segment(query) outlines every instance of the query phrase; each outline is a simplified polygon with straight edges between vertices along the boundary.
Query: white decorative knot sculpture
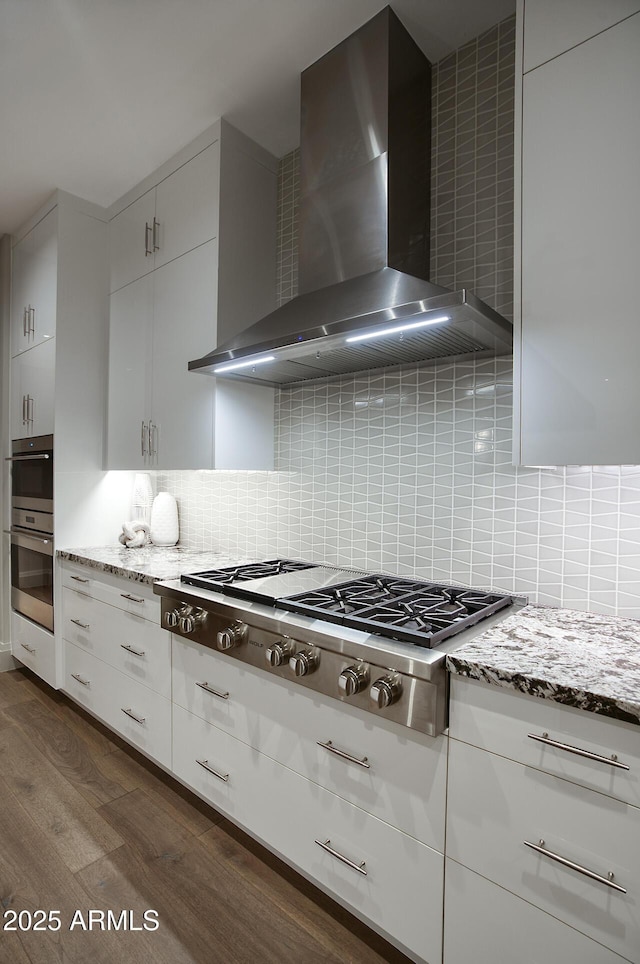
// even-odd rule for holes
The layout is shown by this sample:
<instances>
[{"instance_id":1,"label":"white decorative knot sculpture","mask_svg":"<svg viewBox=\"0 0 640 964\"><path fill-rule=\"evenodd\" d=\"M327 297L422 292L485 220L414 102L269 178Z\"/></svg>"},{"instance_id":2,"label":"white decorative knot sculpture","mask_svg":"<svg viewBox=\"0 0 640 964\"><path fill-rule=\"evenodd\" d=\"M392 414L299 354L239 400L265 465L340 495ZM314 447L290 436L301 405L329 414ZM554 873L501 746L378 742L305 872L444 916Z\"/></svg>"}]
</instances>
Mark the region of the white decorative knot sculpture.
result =
<instances>
[{"instance_id":1,"label":"white decorative knot sculpture","mask_svg":"<svg viewBox=\"0 0 640 964\"><path fill-rule=\"evenodd\" d=\"M150 528L148 524L141 520L134 520L129 522L124 522L122 527L123 531L119 537L119 541L128 548L139 548L144 546L150 542Z\"/></svg>"}]
</instances>

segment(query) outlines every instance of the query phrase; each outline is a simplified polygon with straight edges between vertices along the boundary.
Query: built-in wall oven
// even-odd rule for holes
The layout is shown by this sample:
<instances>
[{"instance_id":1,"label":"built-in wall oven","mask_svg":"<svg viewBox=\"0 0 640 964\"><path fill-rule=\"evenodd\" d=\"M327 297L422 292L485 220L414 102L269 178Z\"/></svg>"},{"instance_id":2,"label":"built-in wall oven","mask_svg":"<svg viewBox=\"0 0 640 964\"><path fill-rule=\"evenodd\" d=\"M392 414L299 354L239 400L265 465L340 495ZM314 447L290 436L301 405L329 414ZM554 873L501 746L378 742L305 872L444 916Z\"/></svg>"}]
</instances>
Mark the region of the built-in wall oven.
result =
<instances>
[{"instance_id":1,"label":"built-in wall oven","mask_svg":"<svg viewBox=\"0 0 640 964\"><path fill-rule=\"evenodd\" d=\"M53 570L54 566L53 535L53 435L16 440L12 443L11 514L11 602L13 610L52 631L54 622L53 591Z\"/></svg>"}]
</instances>

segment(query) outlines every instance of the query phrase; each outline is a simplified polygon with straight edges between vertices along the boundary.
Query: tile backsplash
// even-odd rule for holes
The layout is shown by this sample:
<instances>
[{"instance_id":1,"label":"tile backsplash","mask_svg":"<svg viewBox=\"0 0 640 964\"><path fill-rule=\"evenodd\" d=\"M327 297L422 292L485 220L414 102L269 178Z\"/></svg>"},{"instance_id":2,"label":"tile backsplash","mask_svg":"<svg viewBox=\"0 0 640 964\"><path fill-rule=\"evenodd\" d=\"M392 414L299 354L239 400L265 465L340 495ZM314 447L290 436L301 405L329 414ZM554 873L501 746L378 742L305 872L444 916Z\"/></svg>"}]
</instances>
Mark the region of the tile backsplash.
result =
<instances>
[{"instance_id":1,"label":"tile backsplash","mask_svg":"<svg viewBox=\"0 0 640 964\"><path fill-rule=\"evenodd\" d=\"M349 377L333 383L307 383L277 392L276 472L158 472L156 488L170 490L179 501L182 543L195 548L219 547L232 554L261 556L278 554L527 594L532 601L640 618L640 467L514 468L511 459L512 359L504 358L462 361ZM513 120L514 18L510 18L440 62L434 69L432 103L434 122L432 166L432 281L452 287L466 286L510 318L513 304ZM299 154L295 150L280 163L277 294L281 304L297 292L297 215Z\"/></svg>"}]
</instances>

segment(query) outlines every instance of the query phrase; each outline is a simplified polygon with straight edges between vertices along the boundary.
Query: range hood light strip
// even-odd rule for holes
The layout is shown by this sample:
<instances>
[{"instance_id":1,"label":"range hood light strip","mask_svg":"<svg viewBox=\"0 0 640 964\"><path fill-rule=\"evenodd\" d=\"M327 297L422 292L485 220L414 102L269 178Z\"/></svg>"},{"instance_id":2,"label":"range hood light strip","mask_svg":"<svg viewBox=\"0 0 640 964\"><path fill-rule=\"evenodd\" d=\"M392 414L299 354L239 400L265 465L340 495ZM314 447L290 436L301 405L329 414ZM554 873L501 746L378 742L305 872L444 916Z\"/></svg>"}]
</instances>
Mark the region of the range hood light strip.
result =
<instances>
[{"instance_id":1,"label":"range hood light strip","mask_svg":"<svg viewBox=\"0 0 640 964\"><path fill-rule=\"evenodd\" d=\"M257 365L267 363L275 360L276 355L271 355L235 363L230 363L219 366L213 369L213 374L215 374L232 371L245 368L253 367Z\"/></svg>"},{"instance_id":2,"label":"range hood light strip","mask_svg":"<svg viewBox=\"0 0 640 964\"><path fill-rule=\"evenodd\" d=\"M349 343L353 343L382 337L393 334L412 330L449 321L449 316L438 316L438 317L402 325L395 326L348 337L345 339Z\"/></svg>"}]
</instances>

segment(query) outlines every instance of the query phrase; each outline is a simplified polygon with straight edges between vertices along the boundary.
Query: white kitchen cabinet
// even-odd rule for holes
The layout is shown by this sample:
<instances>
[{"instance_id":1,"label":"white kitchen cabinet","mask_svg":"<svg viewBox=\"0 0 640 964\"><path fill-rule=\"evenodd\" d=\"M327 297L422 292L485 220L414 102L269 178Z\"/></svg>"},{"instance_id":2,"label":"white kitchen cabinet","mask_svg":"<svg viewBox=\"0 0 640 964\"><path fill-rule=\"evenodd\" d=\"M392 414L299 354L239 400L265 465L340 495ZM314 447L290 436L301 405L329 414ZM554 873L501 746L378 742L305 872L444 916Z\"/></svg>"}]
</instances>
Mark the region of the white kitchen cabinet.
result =
<instances>
[{"instance_id":1,"label":"white kitchen cabinet","mask_svg":"<svg viewBox=\"0 0 640 964\"><path fill-rule=\"evenodd\" d=\"M55 337L15 356L11 363L11 380L12 390L11 413L11 438L16 439L53 434L54 430L55 351Z\"/></svg>"},{"instance_id":2,"label":"white kitchen cabinet","mask_svg":"<svg viewBox=\"0 0 640 964\"><path fill-rule=\"evenodd\" d=\"M374 727L361 711L334 700L271 677L266 688L264 673L189 640L174 635L172 658L172 689L174 702L298 773L440 852L444 851L447 740L443 735L433 738L379 719ZM331 750L341 751L348 756L339 756Z\"/></svg>"},{"instance_id":3,"label":"white kitchen cabinet","mask_svg":"<svg viewBox=\"0 0 640 964\"><path fill-rule=\"evenodd\" d=\"M637 764L637 727L602 718L582 710L584 733L578 733L580 712L551 702L454 677L452 681L447 810L447 875L452 872L453 905L445 910L445 949L452 946L451 961L460 961L465 941L452 935L456 914L477 914L474 879L459 875L452 860L532 906L527 907L507 899L527 922L528 931L548 932L548 914L634 964L640 962L640 808L624 801L634 795ZM487 918L485 927L501 934L501 899L480 905ZM527 737L529 732L567 744L567 748L538 745ZM612 763L617 762L630 767L621 782ZM585 961L594 958L595 950L585 943ZM577 937L572 943L564 931L569 946L582 947ZM542 733L537 732L543 718L549 722ZM579 758L570 748L592 756ZM617 761L611 761L611 750L616 750ZM610 960L605 951L598 960Z\"/></svg>"},{"instance_id":4,"label":"white kitchen cabinet","mask_svg":"<svg viewBox=\"0 0 640 964\"><path fill-rule=\"evenodd\" d=\"M611 27L640 10L640 3L636 0L544 0L524 0L524 49L523 70L526 72L555 57Z\"/></svg>"},{"instance_id":5,"label":"white kitchen cabinet","mask_svg":"<svg viewBox=\"0 0 640 964\"><path fill-rule=\"evenodd\" d=\"M553 964L560 962L572 964L625 964L625 959L548 914L544 914L527 902L448 858L445 869L444 964L498 964Z\"/></svg>"},{"instance_id":6,"label":"white kitchen cabinet","mask_svg":"<svg viewBox=\"0 0 640 964\"><path fill-rule=\"evenodd\" d=\"M13 656L51 686L56 686L56 652L54 636L52 633L16 612L11 612L11 639Z\"/></svg>"},{"instance_id":7,"label":"white kitchen cabinet","mask_svg":"<svg viewBox=\"0 0 640 964\"><path fill-rule=\"evenodd\" d=\"M118 289L216 236L218 227L219 144L215 142L203 150L126 207L110 221L110 243L111 292Z\"/></svg>"},{"instance_id":8,"label":"white kitchen cabinet","mask_svg":"<svg viewBox=\"0 0 640 964\"><path fill-rule=\"evenodd\" d=\"M319 786L175 704L173 712L173 770L185 784L260 839L319 886L375 928L427 963L441 961L443 855L370 815L340 797ZM351 867L319 845L318 841L352 861Z\"/></svg>"},{"instance_id":9,"label":"white kitchen cabinet","mask_svg":"<svg viewBox=\"0 0 640 964\"><path fill-rule=\"evenodd\" d=\"M640 258L640 195L637 189L637 158L640 154L640 113L637 108L637 92L640 87L640 12L520 77L519 158L516 163L516 238L521 237L516 258L516 310L515 368L516 388L514 461L527 465L636 463L640 460L640 438L637 430L640 390L636 361L640 350L640 329L636 322L635 276ZM565 10L579 12L581 3L562 4ZM536 0L527 0L528 11Z\"/></svg>"},{"instance_id":10,"label":"white kitchen cabinet","mask_svg":"<svg viewBox=\"0 0 640 964\"><path fill-rule=\"evenodd\" d=\"M12 252L11 337L11 351L14 356L54 337L56 328L57 271L57 211L54 207L25 234L15 245Z\"/></svg>"},{"instance_id":11,"label":"white kitchen cabinet","mask_svg":"<svg viewBox=\"0 0 640 964\"><path fill-rule=\"evenodd\" d=\"M107 438L109 468L114 469L132 469L145 467L149 461L149 434L151 346L153 305L153 274L148 274L112 294L110 300L109 351L109 400Z\"/></svg>"},{"instance_id":12,"label":"white kitchen cabinet","mask_svg":"<svg viewBox=\"0 0 640 964\"><path fill-rule=\"evenodd\" d=\"M120 289L153 270L154 266L153 237L153 224L155 216L155 189L151 189L135 200L109 222L110 289L112 293Z\"/></svg>"},{"instance_id":13,"label":"white kitchen cabinet","mask_svg":"<svg viewBox=\"0 0 640 964\"><path fill-rule=\"evenodd\" d=\"M188 362L213 350L221 339L240 331L274 307L276 160L221 121L116 204L111 225L111 298L107 466L111 469L159 468L168 469L227 468L273 468L273 389L238 392L217 385L211 377L188 372ZM146 253L140 254L141 239L146 238Z\"/></svg>"},{"instance_id":14,"label":"white kitchen cabinet","mask_svg":"<svg viewBox=\"0 0 640 964\"><path fill-rule=\"evenodd\" d=\"M97 576L78 567L62 565L61 611L58 618L64 649L63 689L70 695L140 750L168 769L171 763L171 636L159 626L159 607L150 587L136 584L129 580L101 573Z\"/></svg>"}]
</instances>

